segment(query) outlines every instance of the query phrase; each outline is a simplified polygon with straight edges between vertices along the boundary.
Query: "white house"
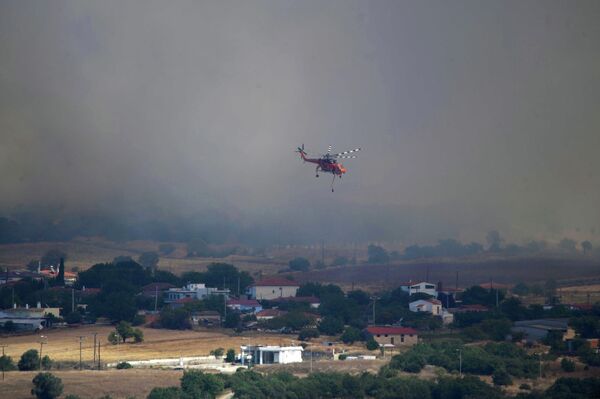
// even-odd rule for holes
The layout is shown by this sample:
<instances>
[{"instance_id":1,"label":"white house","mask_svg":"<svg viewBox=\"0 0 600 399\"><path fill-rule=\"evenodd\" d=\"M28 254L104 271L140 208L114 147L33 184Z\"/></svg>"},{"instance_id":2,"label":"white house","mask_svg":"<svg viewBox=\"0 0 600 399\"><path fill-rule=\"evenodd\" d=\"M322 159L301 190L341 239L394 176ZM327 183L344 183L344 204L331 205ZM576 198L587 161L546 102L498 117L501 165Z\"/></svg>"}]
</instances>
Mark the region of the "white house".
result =
<instances>
[{"instance_id":1,"label":"white house","mask_svg":"<svg viewBox=\"0 0 600 399\"><path fill-rule=\"evenodd\" d=\"M257 300L253 299L246 299L240 298L242 299L231 299L227 300L227 307L233 310L236 310L242 313L257 313L263 310L262 306L260 304Z\"/></svg>"},{"instance_id":2,"label":"white house","mask_svg":"<svg viewBox=\"0 0 600 399\"><path fill-rule=\"evenodd\" d=\"M255 346L241 346L241 361L242 365L249 362L255 364L272 364L276 363L283 364L302 362L302 356L303 348L300 346L289 346L285 347L279 346L265 346L257 345Z\"/></svg>"},{"instance_id":3,"label":"white house","mask_svg":"<svg viewBox=\"0 0 600 399\"><path fill-rule=\"evenodd\" d=\"M202 283L191 283L181 288L171 288L165 291L164 303L174 303L185 298L201 300L210 295L224 295L228 297L230 292L229 289L220 289L211 287L207 287Z\"/></svg>"},{"instance_id":4,"label":"white house","mask_svg":"<svg viewBox=\"0 0 600 399\"><path fill-rule=\"evenodd\" d=\"M436 299L428 299L424 300L423 299L415 301L409 303L409 307L410 311L415 312L426 312L436 316L442 316L442 305L440 301Z\"/></svg>"},{"instance_id":5,"label":"white house","mask_svg":"<svg viewBox=\"0 0 600 399\"><path fill-rule=\"evenodd\" d=\"M277 298L290 297L295 297L299 288L299 284L291 280L280 278L270 278L268 279L264 279L256 283L249 287L247 293L251 299L264 300L269 300Z\"/></svg>"},{"instance_id":6,"label":"white house","mask_svg":"<svg viewBox=\"0 0 600 399\"><path fill-rule=\"evenodd\" d=\"M60 308L42 308L39 301L36 308L30 308L27 304L25 308L19 308L15 307L10 309L0 310L0 326L4 326L5 322L12 322L16 330L40 330L48 326L48 319L50 316L59 317Z\"/></svg>"},{"instance_id":7,"label":"white house","mask_svg":"<svg viewBox=\"0 0 600 399\"><path fill-rule=\"evenodd\" d=\"M438 293L437 292L436 285L431 283L426 282L422 282L416 283L409 282L401 284L400 288L404 291L409 293L409 295L420 293L424 293L433 297L437 298Z\"/></svg>"}]
</instances>

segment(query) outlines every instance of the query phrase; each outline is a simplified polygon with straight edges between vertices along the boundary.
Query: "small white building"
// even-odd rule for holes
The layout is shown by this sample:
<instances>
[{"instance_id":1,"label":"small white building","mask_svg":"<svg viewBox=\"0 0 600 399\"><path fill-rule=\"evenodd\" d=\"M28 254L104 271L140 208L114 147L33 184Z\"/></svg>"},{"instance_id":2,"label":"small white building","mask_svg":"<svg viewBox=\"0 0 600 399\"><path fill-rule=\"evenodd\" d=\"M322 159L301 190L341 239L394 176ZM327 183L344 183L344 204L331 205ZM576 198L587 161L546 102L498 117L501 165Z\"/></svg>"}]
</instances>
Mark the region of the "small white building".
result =
<instances>
[{"instance_id":1,"label":"small white building","mask_svg":"<svg viewBox=\"0 0 600 399\"><path fill-rule=\"evenodd\" d=\"M278 298L291 297L295 297L300 285L292 280L281 278L268 278L270 279L265 279L258 282L249 287L247 293L251 299L264 300L270 300Z\"/></svg>"},{"instance_id":2,"label":"small white building","mask_svg":"<svg viewBox=\"0 0 600 399\"><path fill-rule=\"evenodd\" d=\"M164 303L174 303L185 298L201 300L211 295L224 295L228 298L230 291L227 289L220 289L211 287L207 287L202 283L191 283L181 288L171 288L165 291Z\"/></svg>"},{"instance_id":3,"label":"small white building","mask_svg":"<svg viewBox=\"0 0 600 399\"><path fill-rule=\"evenodd\" d=\"M440 301L436 299L423 299L415 301L409 303L409 307L410 311L415 312L424 312L429 313L435 316L442 316L442 305Z\"/></svg>"},{"instance_id":4,"label":"small white building","mask_svg":"<svg viewBox=\"0 0 600 399\"><path fill-rule=\"evenodd\" d=\"M258 364L284 364L302 362L302 356L303 348L300 346L289 346L285 347L279 346L265 346L257 345L255 346L241 346L241 361L242 365L247 363Z\"/></svg>"},{"instance_id":5,"label":"small white building","mask_svg":"<svg viewBox=\"0 0 600 399\"><path fill-rule=\"evenodd\" d=\"M438 294L436 285L431 283L426 282L422 282L416 283L409 282L407 283L403 283L400 287L403 291L407 292L411 295L418 293L424 293L433 297L437 298Z\"/></svg>"}]
</instances>

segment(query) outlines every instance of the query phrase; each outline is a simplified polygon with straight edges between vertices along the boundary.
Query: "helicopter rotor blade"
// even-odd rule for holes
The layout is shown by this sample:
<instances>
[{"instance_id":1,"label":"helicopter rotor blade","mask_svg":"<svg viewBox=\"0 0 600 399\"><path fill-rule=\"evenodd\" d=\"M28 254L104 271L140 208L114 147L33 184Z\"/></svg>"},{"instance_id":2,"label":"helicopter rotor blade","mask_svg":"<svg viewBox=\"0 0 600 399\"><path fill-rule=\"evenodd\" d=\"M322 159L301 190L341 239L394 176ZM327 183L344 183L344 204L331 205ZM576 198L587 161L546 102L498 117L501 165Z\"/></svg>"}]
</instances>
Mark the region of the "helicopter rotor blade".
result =
<instances>
[{"instance_id":1,"label":"helicopter rotor blade","mask_svg":"<svg viewBox=\"0 0 600 399\"><path fill-rule=\"evenodd\" d=\"M332 146L333 145L329 145L328 148L327 153L330 154L331 154Z\"/></svg>"},{"instance_id":2,"label":"helicopter rotor blade","mask_svg":"<svg viewBox=\"0 0 600 399\"><path fill-rule=\"evenodd\" d=\"M342 159L355 159L358 157L354 155L355 156L340 156L337 158Z\"/></svg>"},{"instance_id":3,"label":"helicopter rotor blade","mask_svg":"<svg viewBox=\"0 0 600 399\"><path fill-rule=\"evenodd\" d=\"M357 152L361 150L361 148L356 148L356 149L345 151L340 153L334 154L334 157L337 157L352 153Z\"/></svg>"}]
</instances>

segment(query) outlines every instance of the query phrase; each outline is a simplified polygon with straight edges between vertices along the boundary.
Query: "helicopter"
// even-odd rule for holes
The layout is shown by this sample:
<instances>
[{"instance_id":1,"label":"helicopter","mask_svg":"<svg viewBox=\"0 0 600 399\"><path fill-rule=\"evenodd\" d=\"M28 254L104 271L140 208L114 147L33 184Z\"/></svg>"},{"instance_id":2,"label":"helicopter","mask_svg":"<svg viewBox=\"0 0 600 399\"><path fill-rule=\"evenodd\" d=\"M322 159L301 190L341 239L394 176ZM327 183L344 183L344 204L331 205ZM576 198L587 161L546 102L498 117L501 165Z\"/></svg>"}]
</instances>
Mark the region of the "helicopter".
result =
<instances>
[{"instance_id":1,"label":"helicopter","mask_svg":"<svg viewBox=\"0 0 600 399\"><path fill-rule=\"evenodd\" d=\"M352 159L357 158L356 155L351 155L361 150L361 148L358 148L334 154L331 153L332 149L330 144L328 148L327 153L318 158L308 158L307 155L308 155L304 149L304 143L302 146L297 148L296 152L298 152L303 161L316 164L316 177L319 177L319 171L333 174L333 179L331 185L332 192L334 192L333 185L336 177L342 178L340 177L348 171L342 164L338 162L338 159Z\"/></svg>"}]
</instances>

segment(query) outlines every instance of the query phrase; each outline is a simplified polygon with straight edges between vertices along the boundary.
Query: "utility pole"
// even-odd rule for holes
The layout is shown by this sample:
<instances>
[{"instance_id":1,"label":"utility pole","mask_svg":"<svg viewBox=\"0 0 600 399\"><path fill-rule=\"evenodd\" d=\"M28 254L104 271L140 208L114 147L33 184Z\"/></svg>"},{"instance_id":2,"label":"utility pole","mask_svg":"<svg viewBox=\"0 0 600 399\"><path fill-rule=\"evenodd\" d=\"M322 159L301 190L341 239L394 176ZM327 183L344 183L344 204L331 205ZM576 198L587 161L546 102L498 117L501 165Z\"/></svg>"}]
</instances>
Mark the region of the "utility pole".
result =
<instances>
[{"instance_id":1,"label":"utility pole","mask_svg":"<svg viewBox=\"0 0 600 399\"><path fill-rule=\"evenodd\" d=\"M101 344L99 340L98 342L98 370L102 369L101 368L101 363L100 352Z\"/></svg>"},{"instance_id":2,"label":"utility pole","mask_svg":"<svg viewBox=\"0 0 600 399\"><path fill-rule=\"evenodd\" d=\"M377 297L375 296L374 296L371 298L373 301L372 316L373 320L373 324L376 324L375 319L376 321L375 305Z\"/></svg>"},{"instance_id":3,"label":"utility pole","mask_svg":"<svg viewBox=\"0 0 600 399\"><path fill-rule=\"evenodd\" d=\"M2 368L2 381L4 381L5 377L5 365L3 361ZM7 347L7 345L0 345L0 346L2 349L2 355L4 361L5 359L4 360L5 353L5 347Z\"/></svg>"},{"instance_id":4,"label":"utility pole","mask_svg":"<svg viewBox=\"0 0 600 399\"><path fill-rule=\"evenodd\" d=\"M74 288L72 288L72 307L71 312L74 312Z\"/></svg>"},{"instance_id":5,"label":"utility pole","mask_svg":"<svg viewBox=\"0 0 600 399\"><path fill-rule=\"evenodd\" d=\"M312 346L310 346L310 371L311 375L313 371L313 353Z\"/></svg>"},{"instance_id":6,"label":"utility pole","mask_svg":"<svg viewBox=\"0 0 600 399\"><path fill-rule=\"evenodd\" d=\"M94 337L94 353L93 357L94 355L93 361L95 364L96 360L96 351L97 335L99 333L95 332L93 333Z\"/></svg>"},{"instance_id":7,"label":"utility pole","mask_svg":"<svg viewBox=\"0 0 600 399\"><path fill-rule=\"evenodd\" d=\"M43 346L46 342L45 340L47 337L43 335L41 335L40 338L40 345L39 364L39 369L41 372L42 368L42 358Z\"/></svg>"},{"instance_id":8,"label":"utility pole","mask_svg":"<svg viewBox=\"0 0 600 399\"><path fill-rule=\"evenodd\" d=\"M154 312L158 311L157 310L158 293L158 287L159 286L155 285L155 297Z\"/></svg>"},{"instance_id":9,"label":"utility pole","mask_svg":"<svg viewBox=\"0 0 600 399\"><path fill-rule=\"evenodd\" d=\"M459 374L461 378L462 376L462 349L458 349L459 355Z\"/></svg>"},{"instance_id":10,"label":"utility pole","mask_svg":"<svg viewBox=\"0 0 600 399\"><path fill-rule=\"evenodd\" d=\"M79 369L82 370L82 342L85 337L83 336L79 336L79 353L80 351Z\"/></svg>"}]
</instances>

